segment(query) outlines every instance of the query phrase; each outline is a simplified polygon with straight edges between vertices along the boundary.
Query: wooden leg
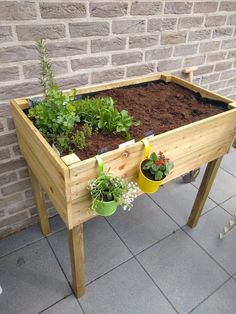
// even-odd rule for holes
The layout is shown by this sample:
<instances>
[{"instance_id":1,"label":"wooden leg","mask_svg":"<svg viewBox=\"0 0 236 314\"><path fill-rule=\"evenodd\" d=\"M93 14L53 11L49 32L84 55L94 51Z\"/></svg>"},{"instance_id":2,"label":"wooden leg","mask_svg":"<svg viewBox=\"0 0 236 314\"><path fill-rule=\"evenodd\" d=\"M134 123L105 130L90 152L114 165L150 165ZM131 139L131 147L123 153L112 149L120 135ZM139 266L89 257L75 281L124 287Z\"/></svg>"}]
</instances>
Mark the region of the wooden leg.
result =
<instances>
[{"instance_id":1,"label":"wooden leg","mask_svg":"<svg viewBox=\"0 0 236 314\"><path fill-rule=\"evenodd\" d=\"M74 293L77 298L81 297L85 292L85 278L84 257L84 251L83 230L83 224L79 224L81 225L76 226L71 230L68 231L69 241L69 246L71 262L71 263L73 286Z\"/></svg>"},{"instance_id":2,"label":"wooden leg","mask_svg":"<svg viewBox=\"0 0 236 314\"><path fill-rule=\"evenodd\" d=\"M203 208L213 183L219 167L222 159L224 157L220 157L220 158L214 160L208 163L205 173L203 178L197 195L190 215L187 224L192 228L196 226L200 217Z\"/></svg>"},{"instance_id":3,"label":"wooden leg","mask_svg":"<svg viewBox=\"0 0 236 314\"><path fill-rule=\"evenodd\" d=\"M45 236L49 234L50 233L50 229L49 222L46 209L45 203L44 192L42 188L37 179L31 170L29 170L32 186L32 188L39 216L39 220L42 232Z\"/></svg>"}]
</instances>

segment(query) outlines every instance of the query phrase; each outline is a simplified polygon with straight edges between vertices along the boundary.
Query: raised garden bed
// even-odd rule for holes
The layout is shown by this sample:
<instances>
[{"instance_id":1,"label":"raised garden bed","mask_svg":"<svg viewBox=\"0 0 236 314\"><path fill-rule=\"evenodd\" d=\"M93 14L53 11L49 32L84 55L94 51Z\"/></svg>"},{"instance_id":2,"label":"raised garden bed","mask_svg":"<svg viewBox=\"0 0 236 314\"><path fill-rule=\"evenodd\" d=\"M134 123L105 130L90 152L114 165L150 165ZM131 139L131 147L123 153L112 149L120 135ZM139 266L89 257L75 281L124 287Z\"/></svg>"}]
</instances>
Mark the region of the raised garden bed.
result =
<instances>
[{"instance_id":1,"label":"raised garden bed","mask_svg":"<svg viewBox=\"0 0 236 314\"><path fill-rule=\"evenodd\" d=\"M194 226L197 222L220 163L221 157L229 151L236 134L236 105L232 100L210 92L200 87L168 74L156 74L147 76L100 85L78 88L76 91L78 95L92 94L103 95L111 95L116 99L123 87L128 94L131 89L127 86L133 86L137 92L137 97L141 99L138 84L142 84L141 91L147 82L170 82L178 85L174 85L179 96L172 100L167 92L165 102L168 106L169 113L162 117L158 112L156 119L148 121L147 129L142 129L142 124L138 129L138 134L133 134L136 139L140 139L147 130L152 129L157 133L161 133L149 139L152 151L166 151L175 164L173 173L164 179L165 183L205 163L209 162L202 184L189 220L189 225ZM87 186L89 181L97 176L98 170L96 159L92 157L81 161L76 154L70 154L63 157L59 157L26 115L23 110L29 107L29 98L12 100L11 104L20 147L32 173L32 183L39 211L42 229L46 235L49 231L48 223L44 206L41 188L47 192L50 199L70 231L69 235L74 285L74 290L77 296L82 295L84 291L83 252L83 222L93 218L94 214L89 210L91 199ZM112 174L124 177L129 181L137 179L139 164L143 157L144 149L143 143L139 141L122 148L111 150L101 155L106 169L112 169ZM140 111L140 117L154 117L152 110L161 93L157 93L156 100L152 96L144 114ZM193 108L192 103L198 101L191 94L195 93L207 103L209 99L218 106L214 107L198 104ZM195 122L176 128L179 124L170 116L172 111L182 118L181 125L186 124L188 116ZM182 88L188 89L186 103L183 110L176 105L176 100L180 104L183 99L181 92ZM210 108L214 115L201 120L201 110L206 111L206 116L213 114L205 108ZM132 114L137 118L139 111L137 106L131 106ZM125 97L123 102L116 101L121 109L126 103ZM156 130L158 124L158 118L162 123L160 131ZM161 88L172 86L161 83ZM149 83L148 87L157 85ZM94 155L94 151L88 154Z\"/></svg>"}]
</instances>

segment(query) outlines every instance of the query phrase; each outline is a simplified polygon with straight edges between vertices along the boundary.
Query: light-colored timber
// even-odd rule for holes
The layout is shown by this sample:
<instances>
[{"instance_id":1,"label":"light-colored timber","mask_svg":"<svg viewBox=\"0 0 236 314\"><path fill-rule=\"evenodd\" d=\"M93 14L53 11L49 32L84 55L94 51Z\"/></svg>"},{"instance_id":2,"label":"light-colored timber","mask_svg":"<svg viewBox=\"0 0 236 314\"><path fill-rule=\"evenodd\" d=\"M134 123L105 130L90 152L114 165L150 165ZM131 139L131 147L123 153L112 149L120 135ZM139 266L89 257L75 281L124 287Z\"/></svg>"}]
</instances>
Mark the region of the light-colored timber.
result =
<instances>
[{"instance_id":1,"label":"light-colored timber","mask_svg":"<svg viewBox=\"0 0 236 314\"><path fill-rule=\"evenodd\" d=\"M84 292L83 243L83 222L95 217L89 208L91 201L87 185L89 180L96 177L98 170L95 157L81 161L74 153L60 158L43 137L37 129L24 113L24 109L28 108L30 96L22 99L11 100L11 105L20 147L23 154L38 183L38 189L42 187L47 192L50 199L68 228L73 280L73 288L76 295L81 296ZM165 179L164 183L168 182L205 163L209 163L199 192L189 219L189 225L195 226L205 202L217 170L218 164L224 154L228 152L235 137L236 131L236 103L230 99L209 91L196 85L169 74L158 73L151 75L91 86L81 87L76 89L78 95L87 94L94 92L126 86L159 80L167 82L173 82L198 93L203 97L224 102L227 104L229 110L214 116L170 131L153 137L149 141L151 145L151 151L164 151L174 161L175 165L173 173ZM111 169L113 174L122 176L128 180L135 180L138 174L139 164L142 159L144 150L142 142L137 142L126 147L107 152L101 155L106 169Z\"/></svg>"}]
</instances>

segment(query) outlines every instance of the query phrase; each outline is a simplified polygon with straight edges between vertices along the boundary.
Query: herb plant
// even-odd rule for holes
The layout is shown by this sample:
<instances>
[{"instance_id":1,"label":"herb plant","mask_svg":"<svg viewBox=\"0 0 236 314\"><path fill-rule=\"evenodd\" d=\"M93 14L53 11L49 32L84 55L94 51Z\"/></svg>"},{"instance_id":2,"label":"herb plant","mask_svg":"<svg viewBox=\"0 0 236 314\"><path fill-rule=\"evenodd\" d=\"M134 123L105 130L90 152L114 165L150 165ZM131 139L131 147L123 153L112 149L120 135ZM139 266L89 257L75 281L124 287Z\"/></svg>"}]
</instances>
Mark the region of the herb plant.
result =
<instances>
[{"instance_id":1,"label":"herb plant","mask_svg":"<svg viewBox=\"0 0 236 314\"><path fill-rule=\"evenodd\" d=\"M133 205L132 204L137 195L138 189L137 184L132 182L128 183L120 177L116 177L109 174L103 174L95 179L90 181L88 187L90 191L92 198L92 210L96 201L96 200L101 201L108 202L113 200L123 207L124 210L131 209Z\"/></svg>"},{"instance_id":2,"label":"herb plant","mask_svg":"<svg viewBox=\"0 0 236 314\"><path fill-rule=\"evenodd\" d=\"M174 163L168 158L167 159L161 150L157 155L154 151L149 158L145 160L142 164L142 169L144 172L144 174L150 175L155 181L159 181L163 179L168 175L170 174L170 170L174 167Z\"/></svg>"}]
</instances>

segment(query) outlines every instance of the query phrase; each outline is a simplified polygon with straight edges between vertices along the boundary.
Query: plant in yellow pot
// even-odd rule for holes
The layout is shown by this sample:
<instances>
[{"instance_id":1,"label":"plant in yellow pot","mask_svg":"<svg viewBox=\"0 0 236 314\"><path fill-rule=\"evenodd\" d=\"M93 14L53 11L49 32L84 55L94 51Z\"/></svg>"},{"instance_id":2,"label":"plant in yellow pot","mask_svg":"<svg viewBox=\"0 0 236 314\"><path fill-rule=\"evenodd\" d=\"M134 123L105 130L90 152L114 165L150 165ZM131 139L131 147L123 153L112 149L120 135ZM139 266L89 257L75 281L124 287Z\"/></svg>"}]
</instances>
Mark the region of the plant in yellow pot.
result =
<instances>
[{"instance_id":1,"label":"plant in yellow pot","mask_svg":"<svg viewBox=\"0 0 236 314\"><path fill-rule=\"evenodd\" d=\"M149 156L151 157L146 156L146 158L142 161L140 165L138 181L138 185L141 190L146 193L155 193L158 189L161 184L163 179L170 174L171 169L173 169L174 165L174 164L170 159L165 156L163 152L159 151L158 155L154 152Z\"/></svg>"}]
</instances>

